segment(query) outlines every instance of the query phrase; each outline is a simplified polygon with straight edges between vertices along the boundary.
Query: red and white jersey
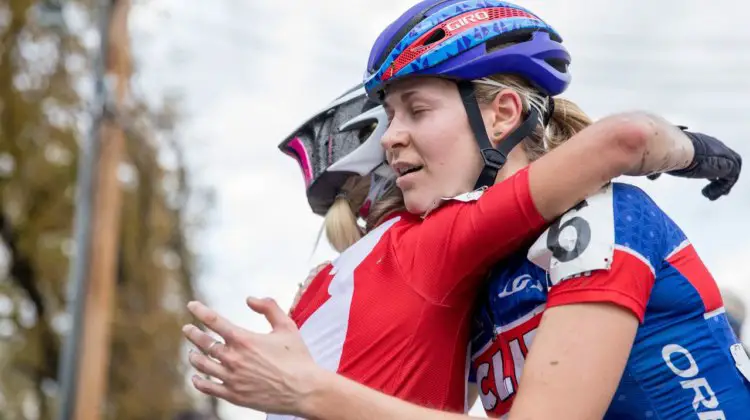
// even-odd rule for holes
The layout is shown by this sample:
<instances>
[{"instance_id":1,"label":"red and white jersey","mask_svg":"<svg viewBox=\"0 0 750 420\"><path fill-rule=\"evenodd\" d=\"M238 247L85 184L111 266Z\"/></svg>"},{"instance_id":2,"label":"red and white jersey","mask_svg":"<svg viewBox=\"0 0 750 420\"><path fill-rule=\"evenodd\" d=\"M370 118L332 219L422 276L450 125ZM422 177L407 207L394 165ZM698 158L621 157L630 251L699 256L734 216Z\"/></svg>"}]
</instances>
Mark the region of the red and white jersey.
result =
<instances>
[{"instance_id":1,"label":"red and white jersey","mask_svg":"<svg viewBox=\"0 0 750 420\"><path fill-rule=\"evenodd\" d=\"M424 218L406 213L396 214L348 249L314 278L292 314L316 362L323 367L393 396L425 406L457 412L466 411L466 383L468 368L469 323L478 289L488 269L497 261L540 234L545 222L535 207L530 196L527 170L523 170L511 178L486 190L483 194L477 191L450 200ZM268 416L277 420L285 416Z\"/></svg>"}]
</instances>

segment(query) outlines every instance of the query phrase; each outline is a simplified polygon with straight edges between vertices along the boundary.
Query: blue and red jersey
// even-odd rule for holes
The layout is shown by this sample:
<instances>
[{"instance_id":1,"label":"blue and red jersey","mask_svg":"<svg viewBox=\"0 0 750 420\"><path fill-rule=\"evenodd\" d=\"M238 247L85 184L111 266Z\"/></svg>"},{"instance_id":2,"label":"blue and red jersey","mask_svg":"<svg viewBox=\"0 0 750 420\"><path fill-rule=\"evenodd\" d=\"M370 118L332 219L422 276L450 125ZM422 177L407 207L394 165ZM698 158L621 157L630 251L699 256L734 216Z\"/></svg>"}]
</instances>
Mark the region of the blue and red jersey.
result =
<instances>
[{"instance_id":1,"label":"blue and red jersey","mask_svg":"<svg viewBox=\"0 0 750 420\"><path fill-rule=\"evenodd\" d=\"M477 382L484 409L492 416L503 416L509 411L519 384L525 358L545 308L582 302L608 302L630 310L641 322L625 370L605 419L750 419L750 383L747 378L748 358L728 322L718 288L713 278L680 228L641 190L631 185L615 183L580 204L552 225L529 250L501 263L492 271L486 299L480 306L474 324L471 347L473 380Z\"/></svg>"}]
</instances>

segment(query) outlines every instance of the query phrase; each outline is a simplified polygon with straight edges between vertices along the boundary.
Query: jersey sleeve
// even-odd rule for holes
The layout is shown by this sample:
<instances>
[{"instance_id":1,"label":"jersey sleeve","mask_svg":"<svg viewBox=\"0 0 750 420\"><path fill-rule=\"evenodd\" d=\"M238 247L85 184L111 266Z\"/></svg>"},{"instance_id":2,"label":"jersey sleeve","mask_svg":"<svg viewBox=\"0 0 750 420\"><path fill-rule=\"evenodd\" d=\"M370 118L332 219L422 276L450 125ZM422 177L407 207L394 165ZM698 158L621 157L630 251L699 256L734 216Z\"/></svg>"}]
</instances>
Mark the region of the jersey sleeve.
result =
<instances>
[{"instance_id":1,"label":"jersey sleeve","mask_svg":"<svg viewBox=\"0 0 750 420\"><path fill-rule=\"evenodd\" d=\"M399 259L402 265L409 265L412 275L409 281L419 293L439 303L448 304L456 297L463 297L467 291L474 290L492 265L538 235L546 223L533 203L529 187L528 167L506 180L490 187L480 197L476 192L468 194L450 201L424 218L418 233L407 238Z\"/></svg>"},{"instance_id":2,"label":"jersey sleeve","mask_svg":"<svg viewBox=\"0 0 750 420\"><path fill-rule=\"evenodd\" d=\"M665 256L666 233L665 214L642 190L628 184L612 184L596 195L589 198L553 224L532 247L528 258L549 271L549 287L547 307L578 303L605 302L614 304L630 310L642 323L655 278L655 269L659 267Z\"/></svg>"}]
</instances>

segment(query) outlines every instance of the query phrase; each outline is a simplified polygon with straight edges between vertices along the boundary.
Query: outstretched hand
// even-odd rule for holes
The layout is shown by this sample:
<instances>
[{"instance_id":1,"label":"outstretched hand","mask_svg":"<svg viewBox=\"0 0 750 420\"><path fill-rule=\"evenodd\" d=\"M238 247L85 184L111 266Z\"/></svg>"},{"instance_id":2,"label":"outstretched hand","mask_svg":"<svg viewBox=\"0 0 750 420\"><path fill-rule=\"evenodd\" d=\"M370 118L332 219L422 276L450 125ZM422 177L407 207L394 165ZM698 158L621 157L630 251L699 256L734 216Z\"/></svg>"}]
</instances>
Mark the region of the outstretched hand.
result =
<instances>
[{"instance_id":1,"label":"outstretched hand","mask_svg":"<svg viewBox=\"0 0 750 420\"><path fill-rule=\"evenodd\" d=\"M299 412L299 403L306 390L309 378L316 374L318 369L308 351L295 324L272 299L247 298L247 305L254 311L265 316L272 328L272 332L265 334L256 333L242 328L223 318L210 308L198 302L189 302L188 309L195 317L222 338L223 342L214 340L211 336L194 325L188 324L183 327L183 333L201 352L191 351L189 361L199 372L217 379L220 383L196 375L192 377L194 387L205 394L223 399L237 405L262 411L283 414L295 414Z\"/></svg>"},{"instance_id":2,"label":"outstretched hand","mask_svg":"<svg viewBox=\"0 0 750 420\"><path fill-rule=\"evenodd\" d=\"M742 160L740 155L716 138L705 134L686 131L684 127L680 127L686 135L690 138L695 150L695 156L691 165L684 169L667 172L671 175L679 177L708 179L712 181L702 190L704 196L713 201L729 193L738 180L741 170ZM660 174L648 175L649 179L654 180L658 178Z\"/></svg>"}]
</instances>

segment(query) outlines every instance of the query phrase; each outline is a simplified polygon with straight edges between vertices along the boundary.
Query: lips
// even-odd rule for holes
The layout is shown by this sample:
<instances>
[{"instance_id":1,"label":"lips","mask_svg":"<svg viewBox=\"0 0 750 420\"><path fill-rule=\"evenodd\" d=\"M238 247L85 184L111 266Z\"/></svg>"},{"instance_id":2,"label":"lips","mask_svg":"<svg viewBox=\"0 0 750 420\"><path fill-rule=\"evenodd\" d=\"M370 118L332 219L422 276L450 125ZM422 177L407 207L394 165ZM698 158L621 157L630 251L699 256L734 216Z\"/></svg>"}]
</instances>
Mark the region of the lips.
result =
<instances>
[{"instance_id":1,"label":"lips","mask_svg":"<svg viewBox=\"0 0 750 420\"><path fill-rule=\"evenodd\" d=\"M397 173L399 177L407 175L418 171L423 169L423 165L414 164L410 163L402 162L397 162L391 165L393 170Z\"/></svg>"},{"instance_id":2,"label":"lips","mask_svg":"<svg viewBox=\"0 0 750 420\"><path fill-rule=\"evenodd\" d=\"M403 176L420 171L422 168L422 166L419 166L406 170L399 174L401 176Z\"/></svg>"}]
</instances>

